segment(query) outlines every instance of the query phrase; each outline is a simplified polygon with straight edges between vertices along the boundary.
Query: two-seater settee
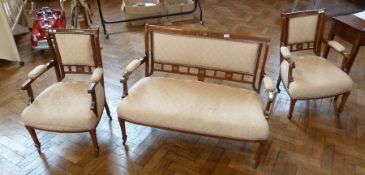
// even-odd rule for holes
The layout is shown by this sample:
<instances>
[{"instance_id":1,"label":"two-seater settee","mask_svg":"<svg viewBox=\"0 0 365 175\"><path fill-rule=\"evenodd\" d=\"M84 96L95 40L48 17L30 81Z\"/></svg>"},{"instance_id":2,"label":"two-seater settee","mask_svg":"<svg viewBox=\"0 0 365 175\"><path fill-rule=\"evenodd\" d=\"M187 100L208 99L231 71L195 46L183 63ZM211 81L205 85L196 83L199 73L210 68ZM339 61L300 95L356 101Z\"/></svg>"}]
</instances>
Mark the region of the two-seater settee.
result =
<instances>
[{"instance_id":1,"label":"two-seater settee","mask_svg":"<svg viewBox=\"0 0 365 175\"><path fill-rule=\"evenodd\" d=\"M123 85L123 97L117 109L120 124L122 132L123 144L126 143L127 138L125 122L148 126L163 129L233 140L259 143L256 159L255 168L259 164L269 136L269 127L267 119L275 96L273 83L270 78L266 77L264 70L269 47L269 39L261 36L245 35L247 36L192 30L187 30L158 26L146 26L145 37L145 57L133 60L126 68L121 81ZM129 77L141 64L145 64L145 77L139 80L129 89L127 84ZM198 81L192 80L152 76L157 71L197 76ZM204 82L205 79L214 79L241 84L247 84L252 88L248 89ZM265 106L261 101L259 93L262 81L269 97Z\"/></svg>"}]
</instances>

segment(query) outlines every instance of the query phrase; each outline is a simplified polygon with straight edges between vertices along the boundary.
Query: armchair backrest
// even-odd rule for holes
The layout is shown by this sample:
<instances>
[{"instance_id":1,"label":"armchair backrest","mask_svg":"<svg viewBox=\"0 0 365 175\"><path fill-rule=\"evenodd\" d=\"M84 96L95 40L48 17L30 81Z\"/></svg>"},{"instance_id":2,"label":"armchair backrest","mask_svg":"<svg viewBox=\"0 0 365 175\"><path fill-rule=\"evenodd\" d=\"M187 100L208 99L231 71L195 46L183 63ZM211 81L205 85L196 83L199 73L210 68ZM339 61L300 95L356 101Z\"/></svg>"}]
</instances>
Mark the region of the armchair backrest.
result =
<instances>
[{"instance_id":1,"label":"armchair backrest","mask_svg":"<svg viewBox=\"0 0 365 175\"><path fill-rule=\"evenodd\" d=\"M75 29L52 29L49 33L48 39L48 43L55 56L55 60L57 64L57 68L59 69L61 78L64 78L66 73L72 73L91 74L96 67L102 67L102 63L100 50L99 33L99 29L87 29L83 30Z\"/></svg>"},{"instance_id":2,"label":"armchair backrest","mask_svg":"<svg viewBox=\"0 0 365 175\"><path fill-rule=\"evenodd\" d=\"M286 46L292 51L308 50L313 49L315 54L320 55L321 42L326 18L325 9L318 9L320 10L301 11L297 12L283 13L281 15L281 46Z\"/></svg>"},{"instance_id":3,"label":"armchair backrest","mask_svg":"<svg viewBox=\"0 0 365 175\"><path fill-rule=\"evenodd\" d=\"M208 32L196 30L191 30L177 29L168 27L156 26L146 26L146 51L146 56L151 63L149 75L155 71L159 71L193 75L197 76L198 80L202 81L206 78L211 78L252 84L253 88L258 91L260 88L261 82L264 75L264 70L266 62L269 45L268 46L269 38L260 36L227 34L215 32ZM257 74L260 73L258 87L256 86ZM261 62L261 70L259 67Z\"/></svg>"}]
</instances>

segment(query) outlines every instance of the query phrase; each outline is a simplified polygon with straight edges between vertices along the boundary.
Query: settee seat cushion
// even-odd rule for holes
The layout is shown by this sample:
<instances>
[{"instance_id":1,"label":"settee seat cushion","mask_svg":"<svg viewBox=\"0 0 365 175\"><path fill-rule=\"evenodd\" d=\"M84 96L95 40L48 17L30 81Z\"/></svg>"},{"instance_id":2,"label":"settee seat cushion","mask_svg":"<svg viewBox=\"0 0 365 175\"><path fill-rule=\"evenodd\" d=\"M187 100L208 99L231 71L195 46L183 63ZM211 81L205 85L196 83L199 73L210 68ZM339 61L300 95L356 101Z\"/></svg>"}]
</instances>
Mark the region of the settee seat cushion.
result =
<instances>
[{"instance_id":1,"label":"settee seat cushion","mask_svg":"<svg viewBox=\"0 0 365 175\"><path fill-rule=\"evenodd\" d=\"M129 90L129 95L123 98L117 109L118 117L133 123L175 130L233 139L246 140L267 140L269 133L269 126L263 112L263 108L259 96L255 91L203 82L177 79L162 77L147 77L140 80Z\"/></svg>"},{"instance_id":2,"label":"settee seat cushion","mask_svg":"<svg viewBox=\"0 0 365 175\"><path fill-rule=\"evenodd\" d=\"M353 82L351 78L343 71L340 68L326 60L325 58L317 56L305 55L303 56L298 56L291 58L295 63L295 67L292 74L294 81L290 83L288 90L290 96L295 99L299 99L316 98L327 97L351 91L353 86ZM283 83L287 87L288 82L288 78L287 78L289 66L288 62L283 61L281 65L281 74Z\"/></svg>"},{"instance_id":3,"label":"settee seat cushion","mask_svg":"<svg viewBox=\"0 0 365 175\"><path fill-rule=\"evenodd\" d=\"M103 110L104 102L104 94L103 87L97 84L96 92L98 116L90 109L91 105L91 96L87 91L90 84L86 81L71 81L67 82L59 82L52 85L39 94L32 104L27 107L22 113L21 117L25 124L25 125L40 129L55 131L63 131L67 132L84 131L95 129Z\"/></svg>"}]
</instances>

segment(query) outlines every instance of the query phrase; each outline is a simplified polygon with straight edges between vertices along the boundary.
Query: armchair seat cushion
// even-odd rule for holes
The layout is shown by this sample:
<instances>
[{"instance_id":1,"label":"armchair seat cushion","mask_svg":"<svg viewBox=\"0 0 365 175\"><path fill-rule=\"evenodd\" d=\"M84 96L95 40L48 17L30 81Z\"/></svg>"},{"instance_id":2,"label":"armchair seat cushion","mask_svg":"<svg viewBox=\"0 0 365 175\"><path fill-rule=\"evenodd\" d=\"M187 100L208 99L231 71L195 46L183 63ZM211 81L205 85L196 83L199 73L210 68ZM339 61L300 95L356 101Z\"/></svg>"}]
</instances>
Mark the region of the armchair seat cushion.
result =
<instances>
[{"instance_id":1,"label":"armchair seat cushion","mask_svg":"<svg viewBox=\"0 0 365 175\"><path fill-rule=\"evenodd\" d=\"M119 117L127 121L134 123L169 129L222 137L243 140L267 140L269 133L269 128L268 123L263 113L263 108L258 94L254 91L202 82L196 81L175 79L163 77L147 77L140 80L129 90L129 94L120 103L117 110Z\"/></svg>"},{"instance_id":2,"label":"armchair seat cushion","mask_svg":"<svg viewBox=\"0 0 365 175\"><path fill-rule=\"evenodd\" d=\"M307 55L305 56L298 56L292 58L295 63L295 67L293 70L293 77L294 81L290 83L288 90L289 95L294 99L308 99L313 98L328 97L347 92L351 91L353 84L352 79L343 71L339 68L322 57L316 56ZM281 65L281 75L283 83L287 88L288 80L287 76L289 66L287 61L283 61Z\"/></svg>"},{"instance_id":3,"label":"armchair seat cushion","mask_svg":"<svg viewBox=\"0 0 365 175\"><path fill-rule=\"evenodd\" d=\"M44 130L72 132L90 130L95 128L101 115L104 104L104 92L102 86L98 85L96 89L97 96L98 114L99 112L98 118L90 108L91 104L91 96L87 91L90 84L86 81L71 81L69 82L59 82L52 85L37 96L33 103L24 110L21 116L25 124L25 125Z\"/></svg>"}]
</instances>

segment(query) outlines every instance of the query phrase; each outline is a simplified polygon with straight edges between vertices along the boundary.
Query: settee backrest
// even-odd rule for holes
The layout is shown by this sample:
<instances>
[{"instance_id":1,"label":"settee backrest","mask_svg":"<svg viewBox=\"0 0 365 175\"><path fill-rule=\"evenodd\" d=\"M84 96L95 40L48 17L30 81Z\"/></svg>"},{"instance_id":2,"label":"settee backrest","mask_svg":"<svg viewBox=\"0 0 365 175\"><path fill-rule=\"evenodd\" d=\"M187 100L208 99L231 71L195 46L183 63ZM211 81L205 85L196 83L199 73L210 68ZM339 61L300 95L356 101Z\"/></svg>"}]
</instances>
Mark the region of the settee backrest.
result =
<instances>
[{"instance_id":1,"label":"settee backrest","mask_svg":"<svg viewBox=\"0 0 365 175\"><path fill-rule=\"evenodd\" d=\"M267 56L269 39L261 36L225 34L224 33L177 29L168 27L156 26L146 26L146 54L151 61L150 74L154 71L159 71L176 73L194 75L198 76L198 80L202 81L206 78L212 78L252 84L255 90L259 89L263 75ZM259 81L258 86L255 86L257 75Z\"/></svg>"}]
</instances>

